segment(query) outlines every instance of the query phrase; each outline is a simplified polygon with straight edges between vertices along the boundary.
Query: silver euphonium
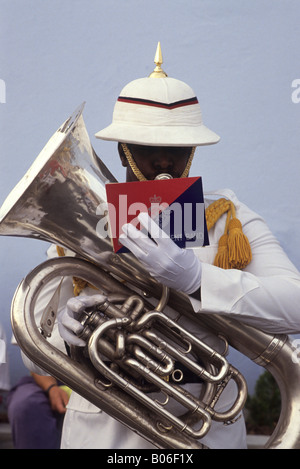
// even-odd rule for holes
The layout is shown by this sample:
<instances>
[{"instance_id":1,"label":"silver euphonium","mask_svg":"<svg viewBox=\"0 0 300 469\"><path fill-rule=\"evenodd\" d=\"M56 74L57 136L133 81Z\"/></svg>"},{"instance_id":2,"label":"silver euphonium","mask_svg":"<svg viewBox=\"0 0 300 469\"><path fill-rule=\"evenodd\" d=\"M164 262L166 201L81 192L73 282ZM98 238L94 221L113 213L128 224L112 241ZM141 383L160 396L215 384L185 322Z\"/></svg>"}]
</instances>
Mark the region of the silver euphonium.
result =
<instances>
[{"instance_id":1,"label":"silver euphonium","mask_svg":"<svg viewBox=\"0 0 300 469\"><path fill-rule=\"evenodd\" d=\"M218 315L195 315L187 295L169 289L156 282L131 254L114 254L109 237L101 238L97 232L97 223L105 221L105 182L117 182L92 148L82 117L83 104L54 134L23 178L7 198L0 210L0 235L36 238L60 245L75 252L77 257L62 257L49 260L38 266L24 278L18 287L12 302L11 317L14 334L19 345L28 358L94 404L160 448L202 448L201 439L209 431L212 420L228 423L238 417L245 403L247 390L244 378L225 358L228 344L271 372L280 388L282 405L280 419L274 432L267 443L266 448L300 448L300 366L292 360L293 348L288 336L267 334L252 327ZM84 327L83 336L88 344L85 348L72 347L70 356L51 345L51 335L55 320L61 282L73 276L82 278L105 294L108 301L84 312L82 319ZM224 353L220 353L196 337L182 323L182 318L195 329L209 330L224 340ZM38 324L35 317L35 307L44 285L55 280L58 286ZM237 391L235 401L231 408L220 414L215 407L224 388L230 380L235 380ZM182 388L186 371L202 383L200 394L192 395ZM170 400L176 401L182 411L173 416L166 403ZM167 306L177 313L170 318L165 311Z\"/></svg>"}]
</instances>

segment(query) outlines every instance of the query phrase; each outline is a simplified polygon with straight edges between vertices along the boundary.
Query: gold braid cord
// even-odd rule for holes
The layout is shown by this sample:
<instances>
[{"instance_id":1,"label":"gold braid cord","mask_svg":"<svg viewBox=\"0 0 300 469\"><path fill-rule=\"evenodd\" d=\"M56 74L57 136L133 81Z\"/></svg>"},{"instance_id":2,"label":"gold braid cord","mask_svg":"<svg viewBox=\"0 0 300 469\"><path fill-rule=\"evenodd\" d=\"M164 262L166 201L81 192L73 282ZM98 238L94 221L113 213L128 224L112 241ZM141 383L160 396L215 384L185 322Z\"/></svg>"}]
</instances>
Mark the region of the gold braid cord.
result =
<instances>
[{"instance_id":1,"label":"gold braid cord","mask_svg":"<svg viewBox=\"0 0 300 469\"><path fill-rule=\"evenodd\" d=\"M139 169L136 164L128 147L127 144L123 143L121 143L121 145L127 160L131 169L133 173L139 181L145 181L147 180L143 174Z\"/></svg>"},{"instance_id":2,"label":"gold braid cord","mask_svg":"<svg viewBox=\"0 0 300 469\"><path fill-rule=\"evenodd\" d=\"M147 179L139 169L136 164L132 155L126 143L121 143L121 145L129 165L133 173L139 181L146 181ZM195 152L196 147L193 147L186 166L181 176L179 177L183 178L187 177L189 173L192 162Z\"/></svg>"}]
</instances>

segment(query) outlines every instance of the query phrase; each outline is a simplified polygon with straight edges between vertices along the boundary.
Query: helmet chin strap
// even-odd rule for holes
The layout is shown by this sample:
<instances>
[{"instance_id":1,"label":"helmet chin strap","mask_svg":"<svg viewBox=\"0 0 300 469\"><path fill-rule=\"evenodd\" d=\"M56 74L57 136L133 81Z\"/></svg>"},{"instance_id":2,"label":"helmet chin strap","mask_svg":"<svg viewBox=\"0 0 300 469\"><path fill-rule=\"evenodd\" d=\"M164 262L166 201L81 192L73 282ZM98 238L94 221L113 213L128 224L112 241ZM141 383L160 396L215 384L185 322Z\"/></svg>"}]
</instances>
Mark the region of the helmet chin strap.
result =
<instances>
[{"instance_id":1,"label":"helmet chin strap","mask_svg":"<svg viewBox=\"0 0 300 469\"><path fill-rule=\"evenodd\" d=\"M121 145L127 160L131 169L133 173L139 181L146 181L147 179L139 169L136 164L128 147L126 143L121 143Z\"/></svg>"},{"instance_id":2,"label":"helmet chin strap","mask_svg":"<svg viewBox=\"0 0 300 469\"><path fill-rule=\"evenodd\" d=\"M126 143L121 143L121 145L127 160L131 169L133 173L139 181L146 181L147 179L139 169L136 164L132 155ZM185 168L181 176L179 177L183 178L187 177L189 173L192 162L195 152L196 147L193 147L187 163ZM172 178L169 174L165 173L161 173L163 174L157 176L155 179L168 179Z\"/></svg>"}]
</instances>

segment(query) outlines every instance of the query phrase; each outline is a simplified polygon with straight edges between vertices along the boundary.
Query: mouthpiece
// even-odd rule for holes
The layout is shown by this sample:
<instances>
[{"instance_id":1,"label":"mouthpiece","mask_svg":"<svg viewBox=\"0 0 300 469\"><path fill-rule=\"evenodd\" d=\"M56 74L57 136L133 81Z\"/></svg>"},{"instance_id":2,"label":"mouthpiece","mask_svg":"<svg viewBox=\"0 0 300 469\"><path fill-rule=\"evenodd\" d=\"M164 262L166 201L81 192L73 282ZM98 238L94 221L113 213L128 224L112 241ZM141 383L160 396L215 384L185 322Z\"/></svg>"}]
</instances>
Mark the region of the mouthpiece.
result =
<instances>
[{"instance_id":1,"label":"mouthpiece","mask_svg":"<svg viewBox=\"0 0 300 469\"><path fill-rule=\"evenodd\" d=\"M170 174L166 173L162 173L160 174L154 178L156 179L154 180L172 179L172 176Z\"/></svg>"}]
</instances>

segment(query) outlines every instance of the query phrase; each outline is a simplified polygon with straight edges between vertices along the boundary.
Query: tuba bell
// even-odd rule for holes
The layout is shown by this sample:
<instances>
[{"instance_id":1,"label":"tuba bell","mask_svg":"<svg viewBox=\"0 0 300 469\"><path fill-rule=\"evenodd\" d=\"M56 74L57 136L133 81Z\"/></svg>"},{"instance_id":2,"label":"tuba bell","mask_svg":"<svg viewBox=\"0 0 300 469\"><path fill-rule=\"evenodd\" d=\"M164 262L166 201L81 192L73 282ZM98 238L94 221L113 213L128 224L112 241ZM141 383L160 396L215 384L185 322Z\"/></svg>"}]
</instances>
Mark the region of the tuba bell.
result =
<instances>
[{"instance_id":1,"label":"tuba bell","mask_svg":"<svg viewBox=\"0 0 300 469\"><path fill-rule=\"evenodd\" d=\"M30 237L57 244L74 252L76 257L63 257L49 260L36 267L20 282L12 301L11 318L14 335L24 354L41 368L63 382L76 392L133 430L159 448L200 449L204 447L200 440L209 432L212 420L227 423L239 417L247 396L246 379L225 359L229 344L258 364L269 370L275 378L280 389L282 406L280 418L276 428L266 444L266 448L300 448L300 398L299 394L300 366L292 360L293 348L288 336L267 334L254 328L223 316L203 314L196 316L187 296L158 284L131 254L114 254L108 233L107 238L100 237L97 228L99 221L105 221L106 212L98 208L106 203L105 183L117 181L94 151L84 124L81 105L54 134L23 178L7 198L0 210L0 235ZM79 277L105 294L107 299L84 312L81 319L84 329L82 335L87 344L83 349L72 346L69 356L51 344L60 290L63 280L74 276ZM56 281L58 287L38 322L34 312L39 296L47 283ZM224 349L222 353L214 349L190 332L189 327L208 330L219 336ZM218 412L216 405L224 389L232 380L237 388L236 397L231 407L224 412ZM185 372L192 373L202 389L195 395L186 392L182 386ZM168 400L176 401L181 413L174 415L169 409ZM168 306L173 309L174 315L165 312Z\"/></svg>"}]
</instances>

